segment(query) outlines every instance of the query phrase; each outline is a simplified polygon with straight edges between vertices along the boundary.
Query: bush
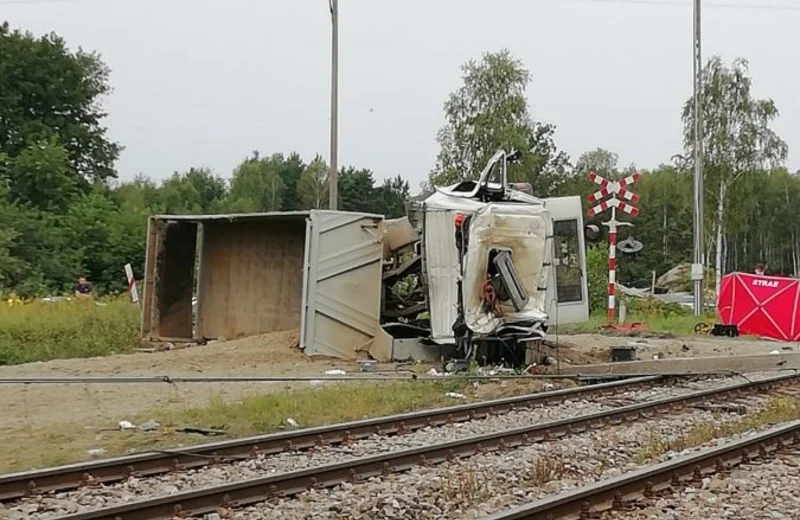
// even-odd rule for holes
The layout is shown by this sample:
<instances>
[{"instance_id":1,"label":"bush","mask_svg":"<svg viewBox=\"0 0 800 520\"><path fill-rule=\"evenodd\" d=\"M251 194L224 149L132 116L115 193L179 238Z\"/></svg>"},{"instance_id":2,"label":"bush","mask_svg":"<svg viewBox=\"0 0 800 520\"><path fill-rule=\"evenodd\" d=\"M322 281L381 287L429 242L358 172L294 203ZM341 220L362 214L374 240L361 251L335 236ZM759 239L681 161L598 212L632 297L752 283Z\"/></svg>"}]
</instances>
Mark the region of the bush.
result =
<instances>
[{"instance_id":1,"label":"bush","mask_svg":"<svg viewBox=\"0 0 800 520\"><path fill-rule=\"evenodd\" d=\"M588 295L590 310L592 314L605 312L607 308L608 296L608 250L604 247L596 245L587 248L587 275Z\"/></svg>"},{"instance_id":2,"label":"bush","mask_svg":"<svg viewBox=\"0 0 800 520\"><path fill-rule=\"evenodd\" d=\"M629 313L644 317L651 317L676 318L690 316L694 315L691 309L675 303L665 303L654 298L624 298L625 303Z\"/></svg>"},{"instance_id":3,"label":"bush","mask_svg":"<svg viewBox=\"0 0 800 520\"><path fill-rule=\"evenodd\" d=\"M5 301L0 304L0 365L7 365L67 358L81 358L131 352L138 345L139 312L137 307L124 298L105 302L80 301L45 302L40 300L26 303Z\"/></svg>"},{"instance_id":4,"label":"bush","mask_svg":"<svg viewBox=\"0 0 800 520\"><path fill-rule=\"evenodd\" d=\"M595 245L587 248L587 279L590 310L591 314L603 314L607 311L608 285L608 250L604 247ZM692 311L677 304L667 304L653 298L628 298L617 292L617 308L624 299L628 314L644 317L662 317L666 318L691 316Z\"/></svg>"}]
</instances>

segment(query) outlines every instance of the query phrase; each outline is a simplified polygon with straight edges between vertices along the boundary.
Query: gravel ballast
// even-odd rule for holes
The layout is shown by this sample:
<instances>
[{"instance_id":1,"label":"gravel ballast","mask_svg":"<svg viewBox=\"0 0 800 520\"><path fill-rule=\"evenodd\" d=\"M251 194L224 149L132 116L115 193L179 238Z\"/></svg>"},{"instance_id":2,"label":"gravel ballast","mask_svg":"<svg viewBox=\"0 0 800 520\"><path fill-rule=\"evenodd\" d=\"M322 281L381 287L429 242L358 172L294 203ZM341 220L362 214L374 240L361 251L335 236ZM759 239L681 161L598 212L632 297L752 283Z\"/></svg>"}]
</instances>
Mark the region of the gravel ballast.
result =
<instances>
[{"instance_id":1,"label":"gravel ballast","mask_svg":"<svg viewBox=\"0 0 800 520\"><path fill-rule=\"evenodd\" d=\"M650 500L651 504L627 511L612 511L603 515L603 520L634 520L657 519L669 520L704 519L790 520L800 517L800 456L796 453L782 453L769 460L738 466L729 473L715 475L704 479L700 485L685 487L670 495Z\"/></svg>"},{"instance_id":2,"label":"gravel ballast","mask_svg":"<svg viewBox=\"0 0 800 520\"><path fill-rule=\"evenodd\" d=\"M312 490L293 498L274 501L234 511L232 518L239 520L372 519L475 519L552 494L631 471L653 460L639 460L642 450L655 440L676 437L701 424L719 424L740 417L690 409L684 413L592 431L557 441L531 445L506 452L484 454L432 467L416 467L409 471L357 484L346 484L327 490ZM752 413L768 403L766 398L754 397L744 400ZM215 520L214 515L208 515L206 520Z\"/></svg>"}]
</instances>

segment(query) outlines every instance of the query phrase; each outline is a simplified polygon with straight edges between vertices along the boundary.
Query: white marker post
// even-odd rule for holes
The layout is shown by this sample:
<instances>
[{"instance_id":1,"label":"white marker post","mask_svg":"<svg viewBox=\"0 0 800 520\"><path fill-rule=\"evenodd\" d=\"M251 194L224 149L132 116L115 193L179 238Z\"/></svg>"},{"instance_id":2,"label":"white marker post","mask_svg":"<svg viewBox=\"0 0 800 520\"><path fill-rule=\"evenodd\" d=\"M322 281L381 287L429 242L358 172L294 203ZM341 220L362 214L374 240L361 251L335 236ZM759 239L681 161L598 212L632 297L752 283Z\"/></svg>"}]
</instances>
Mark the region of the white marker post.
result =
<instances>
[{"instance_id":1,"label":"white marker post","mask_svg":"<svg viewBox=\"0 0 800 520\"><path fill-rule=\"evenodd\" d=\"M124 269L126 274L128 285L130 295L133 302L139 304L140 301L136 285L136 281L133 274L132 267L130 263L124 265Z\"/></svg>"}]
</instances>

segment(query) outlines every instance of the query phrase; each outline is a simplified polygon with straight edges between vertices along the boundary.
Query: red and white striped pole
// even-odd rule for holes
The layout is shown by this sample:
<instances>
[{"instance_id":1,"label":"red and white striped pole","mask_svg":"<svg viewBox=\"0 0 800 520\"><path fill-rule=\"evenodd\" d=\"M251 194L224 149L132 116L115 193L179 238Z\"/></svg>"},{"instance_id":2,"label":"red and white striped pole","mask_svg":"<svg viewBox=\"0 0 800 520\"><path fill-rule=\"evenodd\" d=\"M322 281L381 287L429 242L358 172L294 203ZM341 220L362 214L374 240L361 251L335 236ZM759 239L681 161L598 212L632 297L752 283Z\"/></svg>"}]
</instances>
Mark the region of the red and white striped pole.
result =
<instances>
[{"instance_id":1,"label":"red and white striped pole","mask_svg":"<svg viewBox=\"0 0 800 520\"><path fill-rule=\"evenodd\" d=\"M640 173L634 173L618 181L612 181L592 172L588 176L593 183L597 184L602 188L589 196L589 202L596 205L589 209L588 216L594 217L607 210L611 209L611 219L603 224L609 226L609 252L608 301L608 320L612 325L616 320L616 308L615 304L616 288L616 260L617 226L631 224L616 221L616 210L618 209L634 217L638 215L639 211L635 206L625 203L622 199L635 203L639 202L639 196L626 188L638 181L640 177ZM605 197L611 197L607 200L602 201Z\"/></svg>"},{"instance_id":2,"label":"red and white striped pole","mask_svg":"<svg viewBox=\"0 0 800 520\"><path fill-rule=\"evenodd\" d=\"M615 213L616 208L612 206L612 215L609 224L609 261L608 294L608 308L607 310L609 322L613 324L616 320L615 300L616 286L616 252L617 234Z\"/></svg>"}]
</instances>

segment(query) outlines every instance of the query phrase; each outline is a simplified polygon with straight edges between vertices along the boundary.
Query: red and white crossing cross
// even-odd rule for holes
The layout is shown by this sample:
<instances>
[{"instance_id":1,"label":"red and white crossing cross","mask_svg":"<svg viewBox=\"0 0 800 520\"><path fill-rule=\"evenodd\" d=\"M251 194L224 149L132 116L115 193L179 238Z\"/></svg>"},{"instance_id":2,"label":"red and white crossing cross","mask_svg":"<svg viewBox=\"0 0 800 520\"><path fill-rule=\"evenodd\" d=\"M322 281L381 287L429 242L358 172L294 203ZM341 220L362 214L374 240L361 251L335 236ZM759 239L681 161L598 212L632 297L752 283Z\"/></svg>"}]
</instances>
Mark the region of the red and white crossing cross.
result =
<instances>
[{"instance_id":1,"label":"red and white crossing cross","mask_svg":"<svg viewBox=\"0 0 800 520\"><path fill-rule=\"evenodd\" d=\"M625 203L614 197L593 207L588 210L588 214L591 218L607 210L612 207L619 209L632 216L638 216L639 212L638 208Z\"/></svg>"},{"instance_id":2,"label":"red and white crossing cross","mask_svg":"<svg viewBox=\"0 0 800 520\"><path fill-rule=\"evenodd\" d=\"M618 181L611 181L593 172L588 176L591 181L601 186L601 189L595 192L589 196L588 201L593 204L599 202L606 197L611 196L609 199L589 209L589 216L595 216L613 207L633 216L637 216L639 212L637 208L619 199L621 198L634 204L639 203L639 196L626 188L640 179L640 173L634 173Z\"/></svg>"}]
</instances>

